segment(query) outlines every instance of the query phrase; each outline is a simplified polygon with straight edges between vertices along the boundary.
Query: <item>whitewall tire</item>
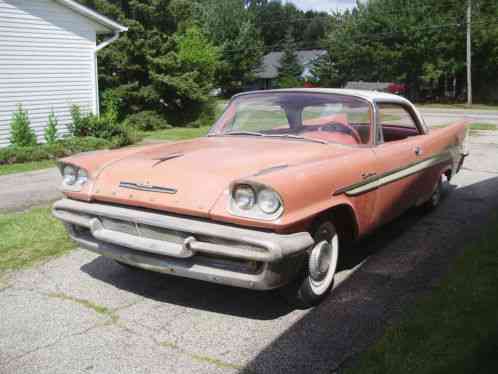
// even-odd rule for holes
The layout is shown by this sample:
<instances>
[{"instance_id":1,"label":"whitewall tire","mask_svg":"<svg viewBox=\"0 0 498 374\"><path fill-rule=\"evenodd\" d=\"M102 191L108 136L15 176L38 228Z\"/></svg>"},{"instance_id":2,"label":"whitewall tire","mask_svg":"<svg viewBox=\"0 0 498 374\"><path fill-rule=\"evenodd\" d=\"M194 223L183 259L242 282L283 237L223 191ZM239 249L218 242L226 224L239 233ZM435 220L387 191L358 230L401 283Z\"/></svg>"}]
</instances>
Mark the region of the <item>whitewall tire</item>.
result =
<instances>
[{"instance_id":1,"label":"whitewall tire","mask_svg":"<svg viewBox=\"0 0 498 374\"><path fill-rule=\"evenodd\" d=\"M339 257L339 236L333 224L329 221L321 221L317 226L314 234L315 244L307 259L307 265L296 280L282 289L281 294L294 306L305 308L317 305L327 297L333 285Z\"/></svg>"}]
</instances>

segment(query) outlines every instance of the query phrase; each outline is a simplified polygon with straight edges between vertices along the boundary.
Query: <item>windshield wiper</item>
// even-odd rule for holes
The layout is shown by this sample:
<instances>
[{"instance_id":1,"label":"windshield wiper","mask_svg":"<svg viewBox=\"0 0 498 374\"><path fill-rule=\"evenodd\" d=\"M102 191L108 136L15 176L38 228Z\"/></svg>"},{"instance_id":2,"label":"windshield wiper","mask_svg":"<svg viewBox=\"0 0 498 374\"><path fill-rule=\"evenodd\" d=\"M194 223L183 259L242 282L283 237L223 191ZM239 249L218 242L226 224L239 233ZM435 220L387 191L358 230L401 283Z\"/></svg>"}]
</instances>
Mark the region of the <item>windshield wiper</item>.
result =
<instances>
[{"instance_id":1,"label":"windshield wiper","mask_svg":"<svg viewBox=\"0 0 498 374\"><path fill-rule=\"evenodd\" d=\"M269 137L287 138L301 140L318 143L323 144L327 144L329 143L323 140L310 138L296 135L286 134L278 135L280 134L273 134L271 135L265 135Z\"/></svg>"}]
</instances>

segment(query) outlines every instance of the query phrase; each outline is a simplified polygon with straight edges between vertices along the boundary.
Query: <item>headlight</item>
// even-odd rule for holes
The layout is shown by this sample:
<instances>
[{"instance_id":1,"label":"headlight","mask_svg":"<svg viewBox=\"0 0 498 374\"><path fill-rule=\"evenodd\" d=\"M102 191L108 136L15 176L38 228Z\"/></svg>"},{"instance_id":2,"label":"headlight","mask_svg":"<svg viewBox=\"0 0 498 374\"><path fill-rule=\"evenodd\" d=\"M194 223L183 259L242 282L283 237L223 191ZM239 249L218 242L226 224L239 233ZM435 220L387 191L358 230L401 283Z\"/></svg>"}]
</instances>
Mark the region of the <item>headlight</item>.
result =
<instances>
[{"instance_id":1,"label":"headlight","mask_svg":"<svg viewBox=\"0 0 498 374\"><path fill-rule=\"evenodd\" d=\"M256 196L254 190L250 186L246 185L237 186L233 192L233 199L237 207L244 210L250 210L254 205L256 200Z\"/></svg>"},{"instance_id":2,"label":"headlight","mask_svg":"<svg viewBox=\"0 0 498 374\"><path fill-rule=\"evenodd\" d=\"M78 169L78 173L76 183L79 185L84 185L88 180L88 174L86 171L82 169Z\"/></svg>"},{"instance_id":3,"label":"headlight","mask_svg":"<svg viewBox=\"0 0 498 374\"><path fill-rule=\"evenodd\" d=\"M283 213L284 209L282 199L278 193L265 185L251 182L252 183L242 183L233 185L232 187L229 205L229 212L236 216L261 220L277 220Z\"/></svg>"},{"instance_id":4,"label":"headlight","mask_svg":"<svg viewBox=\"0 0 498 374\"><path fill-rule=\"evenodd\" d=\"M64 167L62 171L63 179L63 183L66 185L71 186L75 184L77 179L77 176L78 172L76 168L70 165L64 166Z\"/></svg>"},{"instance_id":5,"label":"headlight","mask_svg":"<svg viewBox=\"0 0 498 374\"><path fill-rule=\"evenodd\" d=\"M63 179L63 189L74 191L80 191L82 187L87 183L89 179L88 172L85 170L72 165L67 164L61 166L61 171Z\"/></svg>"},{"instance_id":6,"label":"headlight","mask_svg":"<svg viewBox=\"0 0 498 374\"><path fill-rule=\"evenodd\" d=\"M259 208L266 214L273 214L278 211L281 205L280 198L275 192L268 189L262 189L258 194L257 200Z\"/></svg>"}]
</instances>

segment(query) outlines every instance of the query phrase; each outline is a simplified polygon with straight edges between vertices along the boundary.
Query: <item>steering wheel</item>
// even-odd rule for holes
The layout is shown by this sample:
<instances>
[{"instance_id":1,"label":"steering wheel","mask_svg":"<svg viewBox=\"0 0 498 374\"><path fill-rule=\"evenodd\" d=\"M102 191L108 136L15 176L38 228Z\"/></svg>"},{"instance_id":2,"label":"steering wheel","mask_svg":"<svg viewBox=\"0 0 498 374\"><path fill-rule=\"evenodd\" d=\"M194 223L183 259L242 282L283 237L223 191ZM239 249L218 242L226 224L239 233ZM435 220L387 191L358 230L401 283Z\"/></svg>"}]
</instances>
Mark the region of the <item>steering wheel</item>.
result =
<instances>
[{"instance_id":1,"label":"steering wheel","mask_svg":"<svg viewBox=\"0 0 498 374\"><path fill-rule=\"evenodd\" d=\"M343 123L339 122L331 122L331 123L318 127L318 131L331 132L337 132L352 136L358 143L358 144L362 144L363 143L361 137L358 132L355 128L348 124Z\"/></svg>"}]
</instances>

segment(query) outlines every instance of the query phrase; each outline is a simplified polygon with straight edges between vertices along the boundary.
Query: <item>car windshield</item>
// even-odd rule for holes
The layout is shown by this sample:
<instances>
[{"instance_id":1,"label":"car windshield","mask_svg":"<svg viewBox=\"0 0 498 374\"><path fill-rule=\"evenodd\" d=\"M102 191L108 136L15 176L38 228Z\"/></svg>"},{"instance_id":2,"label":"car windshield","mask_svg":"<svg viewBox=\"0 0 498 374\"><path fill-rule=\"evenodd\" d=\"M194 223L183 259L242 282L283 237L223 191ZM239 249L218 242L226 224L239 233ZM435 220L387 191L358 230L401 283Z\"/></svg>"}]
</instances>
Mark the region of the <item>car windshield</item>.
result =
<instances>
[{"instance_id":1,"label":"car windshield","mask_svg":"<svg viewBox=\"0 0 498 374\"><path fill-rule=\"evenodd\" d=\"M371 120L370 105L364 100L353 96L333 94L298 92L272 92L270 93L257 93L241 95L232 100L221 117L210 130L209 136L241 136L280 137L285 139L320 142L325 143L338 143L346 145L360 145L369 143L371 136Z\"/></svg>"}]
</instances>

